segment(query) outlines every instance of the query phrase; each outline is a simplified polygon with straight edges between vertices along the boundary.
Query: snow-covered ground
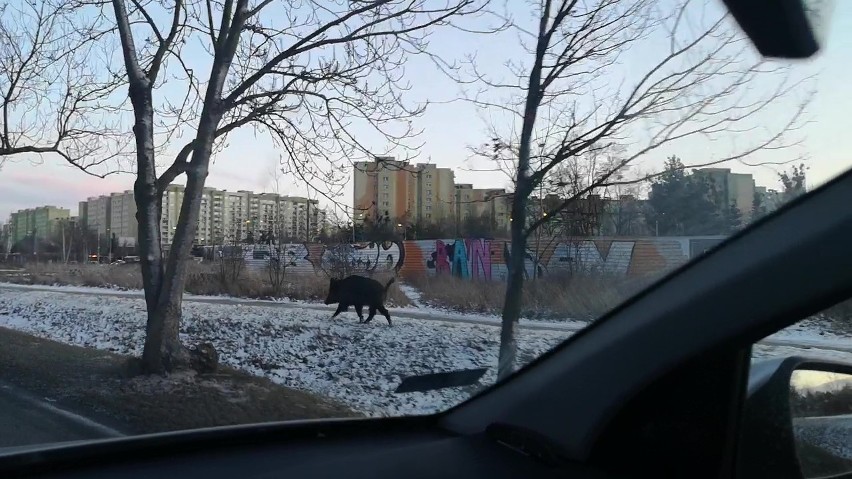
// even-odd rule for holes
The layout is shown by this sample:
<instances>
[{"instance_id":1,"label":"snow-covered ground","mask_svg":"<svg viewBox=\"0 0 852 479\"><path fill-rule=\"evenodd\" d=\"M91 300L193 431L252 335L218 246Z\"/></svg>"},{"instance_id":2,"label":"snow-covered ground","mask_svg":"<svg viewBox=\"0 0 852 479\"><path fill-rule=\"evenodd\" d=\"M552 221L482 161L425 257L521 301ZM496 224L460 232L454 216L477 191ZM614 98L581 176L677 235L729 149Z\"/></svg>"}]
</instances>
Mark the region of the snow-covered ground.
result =
<instances>
[{"instance_id":1,"label":"snow-covered ground","mask_svg":"<svg viewBox=\"0 0 852 479\"><path fill-rule=\"evenodd\" d=\"M400 314L423 318L427 316L431 319L450 320L482 323L487 324L500 324L501 319L498 315L475 313L463 313L447 309L430 306L419 302L420 292L413 287L403 283L401 287L402 291L412 302L412 306L402 307L391 307L395 314ZM126 297L143 296L143 290L129 290L81 286L57 285L30 285L0 282L0 288L24 290L29 291L51 291L82 294L89 294L108 295ZM197 295L184 293L184 301L194 301L240 303L248 305L273 304L279 304L325 311L332 311L336 310L336 305L325 305L321 303L286 299L261 300L221 295L217 296L205 295ZM521 318L520 323L530 325L557 328L574 331L584 328L589 322L565 319L557 321Z\"/></svg>"},{"instance_id":2,"label":"snow-covered ground","mask_svg":"<svg viewBox=\"0 0 852 479\"><path fill-rule=\"evenodd\" d=\"M208 341L215 345L224 363L288 386L327 395L370 415L392 415L430 413L453 405L467 398L476 388L448 389L423 393L393 394L394 390L404 376L478 367L490 368L482 382L486 386L494 382L499 341L498 321L493 317L478 323L456 321L450 313L430 319L409 317L419 308L391 308L394 328L377 319L367 325L358 324L353 311L330 320L331 310L321 305L261 305L256 301L198 299L190 296L184 303L183 340L189 343ZM144 337L145 307L140 295L77 287L9 287L3 283L0 288L0 325L61 342L129 354L140 355ZM756 345L754 353L755 359L781 355L804 355L852 362L851 340L821 331L816 324L805 323L772 336L786 344ZM519 354L521 361L527 362L572 335L584 323L542 324L526 321L519 330ZM847 351L827 349L843 341ZM805 347L787 345L794 342Z\"/></svg>"},{"instance_id":3,"label":"snow-covered ground","mask_svg":"<svg viewBox=\"0 0 852 479\"><path fill-rule=\"evenodd\" d=\"M254 374L268 377L277 383L330 396L372 416L429 413L458 403L473 392L451 389L422 393L393 394L403 376L478 367L491 368L482 382L489 384L494 381L500 330L492 326L433 322L396 317L392 328L378 321L365 325L358 324L354 312L330 321L328 312L297 308L275 308L241 305L184 302L183 339L188 342L211 341L218 350L222 362ZM75 295L43 291L18 291L2 289L0 293L0 325L61 342L130 354L140 355L144 337L145 309L141 299L113 296ZM572 333L565 332L521 330L519 334L519 353L522 360L530 360L551 348Z\"/></svg>"},{"instance_id":4,"label":"snow-covered ground","mask_svg":"<svg viewBox=\"0 0 852 479\"><path fill-rule=\"evenodd\" d=\"M405 283L399 282L398 287L409 300L414 308L423 308L424 306L421 299L422 294L419 290L414 287L410 285Z\"/></svg>"},{"instance_id":5,"label":"snow-covered ground","mask_svg":"<svg viewBox=\"0 0 852 479\"><path fill-rule=\"evenodd\" d=\"M796 436L815 446L819 447L841 458L852 460L852 415L839 415L833 416L798 418L794 419L794 427Z\"/></svg>"}]
</instances>

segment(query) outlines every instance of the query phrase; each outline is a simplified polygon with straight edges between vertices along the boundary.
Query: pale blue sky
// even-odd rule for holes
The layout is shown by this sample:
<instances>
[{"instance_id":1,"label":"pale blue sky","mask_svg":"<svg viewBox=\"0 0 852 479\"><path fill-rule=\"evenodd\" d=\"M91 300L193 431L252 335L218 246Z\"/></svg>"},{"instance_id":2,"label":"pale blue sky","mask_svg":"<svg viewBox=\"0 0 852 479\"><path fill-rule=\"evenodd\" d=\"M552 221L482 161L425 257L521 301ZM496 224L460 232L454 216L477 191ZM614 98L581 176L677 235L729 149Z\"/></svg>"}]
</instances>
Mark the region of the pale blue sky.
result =
<instances>
[{"instance_id":1,"label":"pale blue sky","mask_svg":"<svg viewBox=\"0 0 852 479\"><path fill-rule=\"evenodd\" d=\"M816 94L808 110L809 122L799 134L804 142L801 152L809 157L809 185L816 186L852 166L852 158L844 141L852 123L847 117L852 109L852 95L848 94L852 68L848 60L852 51L852 2L841 0L835 6L824 50L816 59L795 67L802 73L817 73L815 82ZM125 174L98 179L66 166L57 158L45 157L42 164L35 165L23 158L8 162L0 172L0 221L5 221L9 213L18 209L46 204L68 207L75 213L78 201L87 197L132 188L133 176ZM468 146L479 144L489 138L482 116L470 105L456 102L447 104L432 104L422 118L414 123L424 133L415 143L423 143L417 161L430 161L442 167L456 168L456 182L472 183L477 187L508 187L505 175L495 172L467 171L462 168L478 165L468 161ZM272 189L270 171L277 165L278 153L266 137L255 137L251 129L232 135L228 148L218 156L207 180L207 186L232 190L243 189L260 191ZM467 34L446 30L432 36L433 50L450 57L467 52L476 53L480 64L499 77L505 70L500 66L503 58L525 58L515 35L473 38ZM446 101L458 95L459 87L435 71L432 63L423 59L414 59L407 68L408 77L414 88L411 93L418 100ZM750 167L737 163L728 163L726 167L754 174L758 185L777 187L777 166ZM700 161L707 147L696 144L672 151L687 160ZM305 194L308 189L284 178L279 187L281 193ZM644 162L643 168L652 168L655 162L661 163L669 151L663 150ZM789 158L790 152L766 153L763 159L782 161ZM347 203L351 203L351 183L343 199ZM625 60L628 68L643 53ZM377 141L373 146L380 152L386 145ZM767 115L766 122L771 123L773 119Z\"/></svg>"}]
</instances>

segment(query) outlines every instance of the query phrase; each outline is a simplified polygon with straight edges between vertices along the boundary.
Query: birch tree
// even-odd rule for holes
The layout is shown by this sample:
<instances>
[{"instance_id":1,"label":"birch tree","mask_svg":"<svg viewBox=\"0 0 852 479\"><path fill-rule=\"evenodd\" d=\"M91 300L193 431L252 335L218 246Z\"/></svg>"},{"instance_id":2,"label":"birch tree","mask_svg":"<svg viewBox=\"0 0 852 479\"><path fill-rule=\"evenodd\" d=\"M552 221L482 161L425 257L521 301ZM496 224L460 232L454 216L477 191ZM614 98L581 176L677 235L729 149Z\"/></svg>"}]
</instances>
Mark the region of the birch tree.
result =
<instances>
[{"instance_id":1,"label":"birch tree","mask_svg":"<svg viewBox=\"0 0 852 479\"><path fill-rule=\"evenodd\" d=\"M691 168L733 161L765 161L760 155L765 151L795 146L798 142L789 135L800 126L809 95L797 95L805 79L796 79L784 67L759 58L725 12L700 2L678 2L671 11L650 0L539 0L527 2L535 17L528 25L509 17L514 32L520 37L527 56L507 61L502 74L496 74L471 60L467 70L445 70L466 85L467 98L490 116L501 118L488 128L489 142L475 152L509 175L514 186L511 209L511 245L508 280L502 319L499 379L513 372L516 356L516 329L521 309L527 242L540 227L579 200L612 187L645 181L660 173L647 160L696 137L708 141L726 139L711 153L704 149L685 166ZM540 192L557 194L561 200L536 217L528 217L528 201ZM772 108L782 100L786 101L784 108Z\"/></svg>"}]
</instances>

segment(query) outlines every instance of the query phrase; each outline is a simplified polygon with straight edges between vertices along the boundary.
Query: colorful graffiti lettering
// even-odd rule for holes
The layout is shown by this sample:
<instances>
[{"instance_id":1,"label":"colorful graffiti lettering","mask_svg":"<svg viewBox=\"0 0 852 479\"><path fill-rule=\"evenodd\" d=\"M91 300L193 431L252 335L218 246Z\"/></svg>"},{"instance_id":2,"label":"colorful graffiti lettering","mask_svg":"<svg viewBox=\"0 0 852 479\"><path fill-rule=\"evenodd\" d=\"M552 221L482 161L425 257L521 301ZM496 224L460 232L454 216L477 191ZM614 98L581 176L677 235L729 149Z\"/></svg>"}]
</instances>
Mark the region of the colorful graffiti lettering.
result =
<instances>
[{"instance_id":1,"label":"colorful graffiti lettering","mask_svg":"<svg viewBox=\"0 0 852 479\"><path fill-rule=\"evenodd\" d=\"M472 238L378 242L331 245L294 243L286 245L287 269L296 273L320 273L336 266L344 265L348 274L373 274L377 272L393 272L404 277L429 276L453 276L464 279L490 281L504 281L508 275L510 245L509 241ZM524 257L524 273L527 278L535 276L601 274L632 277L658 272L675 267L722 241L722 237L642 238L637 239L607 238L582 239L569 241L553 239L529 242ZM264 268L271 259L267 245L241 246L247 266L254 269Z\"/></svg>"},{"instance_id":2,"label":"colorful graffiti lettering","mask_svg":"<svg viewBox=\"0 0 852 479\"><path fill-rule=\"evenodd\" d=\"M491 249L490 240L476 239L467 239L465 243L470 261L470 270L471 278L475 280L491 280Z\"/></svg>"},{"instance_id":3,"label":"colorful graffiti lettering","mask_svg":"<svg viewBox=\"0 0 852 479\"><path fill-rule=\"evenodd\" d=\"M492 276L491 249L491 240L475 239L455 239L452 244L446 243L442 240L435 240L434 250L426 261L426 267L440 275L445 274L467 279L468 278L490 280Z\"/></svg>"},{"instance_id":4,"label":"colorful graffiti lettering","mask_svg":"<svg viewBox=\"0 0 852 479\"><path fill-rule=\"evenodd\" d=\"M402 266L405 257L404 248L401 242L370 242L368 243L342 244L323 247L314 252L311 262L317 270L325 270L338 269L345 265L346 272L371 274L378 271L398 271Z\"/></svg>"}]
</instances>

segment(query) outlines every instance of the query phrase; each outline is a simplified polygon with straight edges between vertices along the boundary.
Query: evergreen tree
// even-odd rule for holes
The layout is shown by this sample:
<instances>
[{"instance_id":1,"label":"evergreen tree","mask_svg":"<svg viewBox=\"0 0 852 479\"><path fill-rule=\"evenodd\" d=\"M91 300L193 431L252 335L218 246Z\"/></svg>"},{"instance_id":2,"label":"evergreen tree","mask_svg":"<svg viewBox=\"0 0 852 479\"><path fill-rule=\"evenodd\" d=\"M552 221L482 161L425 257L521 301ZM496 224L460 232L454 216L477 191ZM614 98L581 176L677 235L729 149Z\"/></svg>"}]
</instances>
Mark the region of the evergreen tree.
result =
<instances>
[{"instance_id":1,"label":"evergreen tree","mask_svg":"<svg viewBox=\"0 0 852 479\"><path fill-rule=\"evenodd\" d=\"M661 236L672 235L700 235L723 234L727 231L726 219L731 213L725 214L726 207L721 210L712 200L715 196L712 181L703 175L687 174L681 160L676 155L667 159L664 173L653 181L649 197L649 210L647 216L649 230Z\"/></svg>"}]
</instances>

